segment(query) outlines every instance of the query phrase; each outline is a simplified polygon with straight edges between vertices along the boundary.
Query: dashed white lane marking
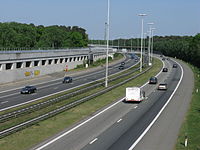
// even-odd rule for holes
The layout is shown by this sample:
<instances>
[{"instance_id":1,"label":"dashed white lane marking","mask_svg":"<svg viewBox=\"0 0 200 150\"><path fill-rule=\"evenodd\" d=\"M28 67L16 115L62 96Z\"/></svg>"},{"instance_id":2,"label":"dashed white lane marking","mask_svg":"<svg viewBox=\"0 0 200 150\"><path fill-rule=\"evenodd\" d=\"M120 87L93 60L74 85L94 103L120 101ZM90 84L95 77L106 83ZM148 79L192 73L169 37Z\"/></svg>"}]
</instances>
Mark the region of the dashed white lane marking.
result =
<instances>
[{"instance_id":1,"label":"dashed white lane marking","mask_svg":"<svg viewBox=\"0 0 200 150\"><path fill-rule=\"evenodd\" d=\"M7 101L3 101L5 102L1 102L1 104L4 104L9 102Z\"/></svg>"},{"instance_id":2,"label":"dashed white lane marking","mask_svg":"<svg viewBox=\"0 0 200 150\"><path fill-rule=\"evenodd\" d=\"M18 95L20 93L12 93L14 94L4 95L6 96L1 96L0 99L4 98L15 95Z\"/></svg>"},{"instance_id":3,"label":"dashed white lane marking","mask_svg":"<svg viewBox=\"0 0 200 150\"><path fill-rule=\"evenodd\" d=\"M94 142L98 140L98 138L96 138L89 143L90 145L94 143Z\"/></svg>"},{"instance_id":4,"label":"dashed white lane marking","mask_svg":"<svg viewBox=\"0 0 200 150\"><path fill-rule=\"evenodd\" d=\"M133 107L136 109L138 106Z\"/></svg>"},{"instance_id":5,"label":"dashed white lane marking","mask_svg":"<svg viewBox=\"0 0 200 150\"><path fill-rule=\"evenodd\" d=\"M120 119L116 122L118 123L122 121L122 119Z\"/></svg>"}]
</instances>

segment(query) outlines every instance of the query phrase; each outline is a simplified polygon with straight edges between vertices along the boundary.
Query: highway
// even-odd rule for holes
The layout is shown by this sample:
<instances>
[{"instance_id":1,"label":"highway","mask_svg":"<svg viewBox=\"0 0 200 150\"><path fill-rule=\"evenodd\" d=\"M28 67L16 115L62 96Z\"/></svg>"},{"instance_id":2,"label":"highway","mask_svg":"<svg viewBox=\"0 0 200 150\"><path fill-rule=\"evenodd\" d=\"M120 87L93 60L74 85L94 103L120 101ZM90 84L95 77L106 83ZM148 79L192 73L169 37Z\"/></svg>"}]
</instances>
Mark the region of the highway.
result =
<instances>
[{"instance_id":1,"label":"highway","mask_svg":"<svg viewBox=\"0 0 200 150\"><path fill-rule=\"evenodd\" d=\"M142 88L146 91L147 99L141 103L124 103L123 100L118 100L117 102L97 113L87 120L82 122L76 126L71 128L67 129L61 133L57 136L44 142L33 148L38 150L43 149L53 150L56 149L60 150L65 149L72 150L76 149L93 150L104 150L108 149L119 150L127 150L133 145L149 126L163 107L167 103L172 96L170 95L175 94L178 85L185 79L182 79L183 75L182 67L178 65L178 68L172 68L172 63L173 65L174 61L169 60L164 61L164 66L168 68L168 72L160 72L158 75L158 81L161 83L166 82L168 85L168 91L157 91L157 85L153 85L145 84Z\"/></svg>"},{"instance_id":2,"label":"highway","mask_svg":"<svg viewBox=\"0 0 200 150\"><path fill-rule=\"evenodd\" d=\"M69 90L94 81L105 77L105 67L103 67L91 72L86 72L80 75L81 74L79 74L72 76L73 78L73 82L69 84L64 84L62 83L63 77L54 80L50 80L43 83L35 84L34 84L37 88L37 92L32 94L20 94L20 91L22 87L18 87L13 89L7 90L2 90L0 93L0 111L17 106L22 104L27 103L40 99L59 92ZM113 74L118 73L123 70L119 70L118 67L121 64L119 63L109 66L109 75ZM126 64L124 70L129 68L137 63L127 55L127 57L125 60Z\"/></svg>"}]
</instances>

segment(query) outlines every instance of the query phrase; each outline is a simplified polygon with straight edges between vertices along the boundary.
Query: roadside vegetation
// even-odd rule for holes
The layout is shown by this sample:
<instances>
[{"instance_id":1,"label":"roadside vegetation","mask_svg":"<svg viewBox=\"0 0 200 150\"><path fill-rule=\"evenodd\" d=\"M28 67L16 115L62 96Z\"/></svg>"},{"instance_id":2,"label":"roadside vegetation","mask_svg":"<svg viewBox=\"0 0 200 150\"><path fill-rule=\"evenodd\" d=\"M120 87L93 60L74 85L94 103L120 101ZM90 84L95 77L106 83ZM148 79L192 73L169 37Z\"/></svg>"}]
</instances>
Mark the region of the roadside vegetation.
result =
<instances>
[{"instance_id":1,"label":"roadside vegetation","mask_svg":"<svg viewBox=\"0 0 200 150\"><path fill-rule=\"evenodd\" d=\"M195 84L193 93L192 100L190 104L190 108L188 112L187 113L185 120L182 126L180 131L175 149L178 150L200 150L200 69L191 65L190 66L193 71L195 80ZM188 139L188 147L185 147L184 145L186 135Z\"/></svg>"},{"instance_id":2,"label":"roadside vegetation","mask_svg":"<svg viewBox=\"0 0 200 150\"><path fill-rule=\"evenodd\" d=\"M105 65L106 63L106 58L102 58L104 59L98 59L97 61L90 63L89 62L89 60L88 60L84 62L82 63L84 64L77 65L75 69L71 70L74 71L85 69L86 65L86 64L90 64L89 65L88 68L92 68ZM119 53L115 53L113 59L110 57L108 57L108 61L110 64L110 62L118 60L123 58L125 56L123 54Z\"/></svg>"},{"instance_id":3,"label":"roadside vegetation","mask_svg":"<svg viewBox=\"0 0 200 150\"><path fill-rule=\"evenodd\" d=\"M154 75L158 73L162 67L162 64L160 60L156 59L155 59L153 67L147 72L133 80L104 94L73 108L69 110L59 114L49 119L42 121L37 124L23 130L15 133L4 138L0 139L0 142L1 150L6 150L10 149L21 150L30 148L42 141L71 126L86 118L104 107L124 97L125 93L125 88L129 86L139 86L143 84L148 81L149 77ZM116 83L110 83L110 85L111 85ZM125 77L129 79L129 76ZM139 70L138 72L135 73L139 73ZM96 90L98 89L93 89Z\"/></svg>"},{"instance_id":4,"label":"roadside vegetation","mask_svg":"<svg viewBox=\"0 0 200 150\"><path fill-rule=\"evenodd\" d=\"M25 24L13 22L7 22L5 23L0 23L0 50L22 50L27 49L25 50L38 49L53 49L66 48L83 47L87 47L88 43L88 35L86 34L86 30L77 26L72 26L74 27L68 26L62 26L54 25L45 27L42 25L36 26L33 24Z\"/></svg>"},{"instance_id":5,"label":"roadside vegetation","mask_svg":"<svg viewBox=\"0 0 200 150\"><path fill-rule=\"evenodd\" d=\"M153 45L154 47L154 51L156 54L156 52L164 54L164 55L180 59L192 64L200 68L200 33L199 33L194 36L155 36L153 37L154 41ZM139 47L140 39L138 38L134 38L132 39L116 39L112 41L110 41L110 45L118 46L126 48L126 46L131 47L132 44L135 51L136 49L136 45L138 49ZM98 40L90 40L89 43L97 44L101 43L102 44L106 42L103 39L102 41ZM148 42L146 42L145 41L145 46L148 47ZM126 45L124 45L124 41L126 41ZM147 36L147 41L148 41L148 37Z\"/></svg>"}]
</instances>

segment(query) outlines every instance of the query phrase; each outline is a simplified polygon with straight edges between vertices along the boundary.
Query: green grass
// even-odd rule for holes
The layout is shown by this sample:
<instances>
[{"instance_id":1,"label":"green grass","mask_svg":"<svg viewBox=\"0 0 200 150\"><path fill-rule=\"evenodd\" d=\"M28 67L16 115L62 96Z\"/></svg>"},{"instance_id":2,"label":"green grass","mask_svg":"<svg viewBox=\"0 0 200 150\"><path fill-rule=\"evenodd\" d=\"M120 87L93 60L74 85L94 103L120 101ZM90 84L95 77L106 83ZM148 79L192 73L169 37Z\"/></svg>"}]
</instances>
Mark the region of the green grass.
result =
<instances>
[{"instance_id":1,"label":"green grass","mask_svg":"<svg viewBox=\"0 0 200 150\"><path fill-rule=\"evenodd\" d=\"M34 111L24 114L23 115L16 118L12 118L12 119L5 122L1 123L0 130L1 131L16 125L34 118L43 114L51 111L55 109L70 103L87 96L97 92L105 88L103 86L99 86L101 87L91 89L86 92L85 92L81 94L76 95L70 98L65 99L61 101L48 106L43 108L36 111ZM56 96L60 96L71 92L76 90L81 89L81 88L76 88L78 89L75 89L52 96L49 97L44 99L41 99L39 102L48 100L49 99L56 98ZM119 79L115 81L113 81L108 85L112 85L117 84L117 83L122 81L123 80L133 76L137 74L139 72L135 72L125 77ZM126 72L128 72L136 68L137 68L138 65L137 65L128 70L114 76L117 76ZM92 85L93 84L90 84L83 87L82 88ZM26 106L22 106L20 107L24 107ZM29 105L30 107L30 104L26 104ZM36 103L38 103L37 102L33 102Z\"/></svg>"},{"instance_id":2,"label":"green grass","mask_svg":"<svg viewBox=\"0 0 200 150\"><path fill-rule=\"evenodd\" d=\"M21 150L28 149L50 137L63 130L68 127L69 127L78 122L91 115L95 112L109 104L125 96L124 94L125 92L125 88L129 86L139 86L143 84L148 81L149 77L154 75L158 73L162 67L162 63L158 60L156 58L155 63L155 64L152 69L139 77L125 84L106 93L102 95L84 103L76 107L62 113L49 119L42 121L39 123L16 133L8 136L2 139L0 139L0 144L1 150Z\"/></svg>"},{"instance_id":3,"label":"green grass","mask_svg":"<svg viewBox=\"0 0 200 150\"><path fill-rule=\"evenodd\" d=\"M200 69L192 66L190 65L193 71L195 79L195 87L193 93L192 100L190 104L190 108L188 112L187 113L185 120L182 126L178 137L177 142L175 149L178 150L200 150L200 91L197 94L196 89L198 89L200 90ZM184 147L184 143L185 137L186 135L188 138L188 147Z\"/></svg>"}]
</instances>

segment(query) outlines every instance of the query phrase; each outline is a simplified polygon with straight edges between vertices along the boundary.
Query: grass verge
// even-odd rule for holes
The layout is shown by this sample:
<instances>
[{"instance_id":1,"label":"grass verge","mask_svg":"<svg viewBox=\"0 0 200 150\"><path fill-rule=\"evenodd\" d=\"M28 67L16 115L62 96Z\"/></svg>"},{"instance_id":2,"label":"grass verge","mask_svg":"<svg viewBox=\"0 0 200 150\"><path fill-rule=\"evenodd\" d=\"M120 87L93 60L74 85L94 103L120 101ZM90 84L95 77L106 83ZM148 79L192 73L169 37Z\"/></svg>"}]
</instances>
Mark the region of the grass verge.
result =
<instances>
[{"instance_id":1,"label":"grass verge","mask_svg":"<svg viewBox=\"0 0 200 150\"><path fill-rule=\"evenodd\" d=\"M158 60L157 59L153 62L155 62L154 66L149 71L137 78L129 82L102 95L84 103L83 104L62 113L49 119L42 121L39 123L16 133L8 136L2 139L0 139L0 144L1 150L8 150L13 149L18 150L22 150L30 148L44 140L69 127L78 122L91 115L95 112L121 98L124 97L125 89L126 87L131 86L139 86L147 82L150 76L153 76L159 72L162 66L162 63Z\"/></svg>"},{"instance_id":2,"label":"grass verge","mask_svg":"<svg viewBox=\"0 0 200 150\"><path fill-rule=\"evenodd\" d=\"M199 90L200 84L200 69L190 65L191 68L194 74L194 78L195 82L193 94L191 104L190 102L190 107L189 111L188 111L184 122L180 130L179 137L178 135L177 143L175 149L178 150L200 150L200 91L197 92L197 88ZM188 138L188 147L185 147L184 144L185 139L186 135Z\"/></svg>"}]
</instances>

